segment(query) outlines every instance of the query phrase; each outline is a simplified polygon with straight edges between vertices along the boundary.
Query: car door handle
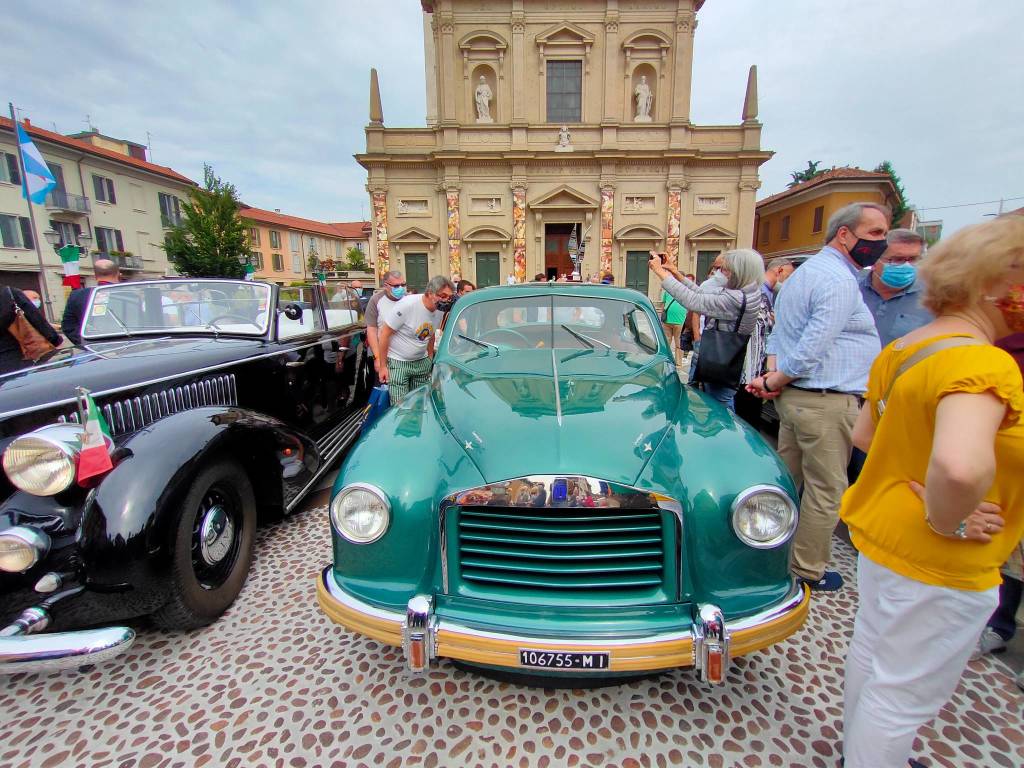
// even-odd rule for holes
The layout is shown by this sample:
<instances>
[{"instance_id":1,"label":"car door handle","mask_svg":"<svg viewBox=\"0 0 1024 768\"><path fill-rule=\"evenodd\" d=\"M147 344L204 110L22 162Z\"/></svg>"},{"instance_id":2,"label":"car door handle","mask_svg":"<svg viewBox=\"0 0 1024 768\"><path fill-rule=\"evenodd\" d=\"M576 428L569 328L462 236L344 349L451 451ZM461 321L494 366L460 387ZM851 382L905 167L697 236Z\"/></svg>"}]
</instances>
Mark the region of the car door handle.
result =
<instances>
[{"instance_id":1,"label":"car door handle","mask_svg":"<svg viewBox=\"0 0 1024 768\"><path fill-rule=\"evenodd\" d=\"M284 364L288 368L297 368L306 365L307 361L306 359L299 361L289 361Z\"/></svg>"}]
</instances>

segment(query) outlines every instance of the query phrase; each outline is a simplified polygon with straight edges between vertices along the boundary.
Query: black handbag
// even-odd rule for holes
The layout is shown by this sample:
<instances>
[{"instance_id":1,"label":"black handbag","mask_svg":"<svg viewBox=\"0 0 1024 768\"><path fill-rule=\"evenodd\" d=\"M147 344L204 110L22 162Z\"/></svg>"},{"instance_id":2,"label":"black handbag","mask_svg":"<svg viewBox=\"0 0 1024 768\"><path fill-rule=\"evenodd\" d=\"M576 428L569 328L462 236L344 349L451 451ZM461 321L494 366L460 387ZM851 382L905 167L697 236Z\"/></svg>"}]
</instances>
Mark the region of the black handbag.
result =
<instances>
[{"instance_id":1,"label":"black handbag","mask_svg":"<svg viewBox=\"0 0 1024 768\"><path fill-rule=\"evenodd\" d=\"M668 312L671 306L675 301L674 297L670 297L669 301L664 304L661 314L661 322L667 324L668 322Z\"/></svg>"},{"instance_id":2,"label":"black handbag","mask_svg":"<svg viewBox=\"0 0 1024 768\"><path fill-rule=\"evenodd\" d=\"M738 332L748 303L744 292L741 309L734 326L731 330L720 329L720 321L716 320L713 328L709 323L702 334L694 381L723 387L738 388L750 335Z\"/></svg>"}]
</instances>

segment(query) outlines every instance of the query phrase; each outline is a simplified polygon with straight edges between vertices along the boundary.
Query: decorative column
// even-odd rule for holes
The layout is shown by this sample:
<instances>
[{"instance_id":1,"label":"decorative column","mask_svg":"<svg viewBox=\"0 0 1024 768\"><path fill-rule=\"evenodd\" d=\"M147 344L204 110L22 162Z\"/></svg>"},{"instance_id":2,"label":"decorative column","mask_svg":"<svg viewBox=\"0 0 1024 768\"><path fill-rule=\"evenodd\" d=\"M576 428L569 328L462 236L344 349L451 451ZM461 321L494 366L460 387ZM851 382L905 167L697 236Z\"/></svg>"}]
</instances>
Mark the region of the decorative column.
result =
<instances>
[{"instance_id":1,"label":"decorative column","mask_svg":"<svg viewBox=\"0 0 1024 768\"><path fill-rule=\"evenodd\" d=\"M668 215L666 231L666 252L669 262L678 265L679 250L681 233L682 192L686 185L677 183L670 183L668 190Z\"/></svg>"},{"instance_id":2,"label":"decorative column","mask_svg":"<svg viewBox=\"0 0 1024 768\"><path fill-rule=\"evenodd\" d=\"M620 82L617 77L619 64L619 14L617 8L617 3L609 2L605 17L605 32L604 101L605 105L603 119L604 123L620 123L622 119L621 91Z\"/></svg>"},{"instance_id":3,"label":"decorative column","mask_svg":"<svg viewBox=\"0 0 1024 768\"><path fill-rule=\"evenodd\" d=\"M672 123L689 123L690 118L691 85L694 36L697 23L696 13L690 11L681 11L676 18L676 37L674 49L674 59L672 109Z\"/></svg>"},{"instance_id":4,"label":"decorative column","mask_svg":"<svg viewBox=\"0 0 1024 768\"><path fill-rule=\"evenodd\" d=\"M513 216L513 249L514 271L516 280L521 283L526 281L527 272L526 255L526 185L521 183L512 183L513 202L512 210Z\"/></svg>"},{"instance_id":5,"label":"decorative column","mask_svg":"<svg viewBox=\"0 0 1024 768\"><path fill-rule=\"evenodd\" d=\"M461 265L461 238L459 196L459 189L450 187L446 191L449 276L453 278L456 274L461 278L462 274Z\"/></svg>"},{"instance_id":6,"label":"decorative column","mask_svg":"<svg viewBox=\"0 0 1024 768\"><path fill-rule=\"evenodd\" d=\"M512 63L512 123L526 123L526 118L524 86L526 72L526 56L524 44L525 24L525 16L522 0L514 0L511 16L512 44Z\"/></svg>"},{"instance_id":7,"label":"decorative column","mask_svg":"<svg viewBox=\"0 0 1024 768\"><path fill-rule=\"evenodd\" d=\"M376 243L377 265L378 277L382 277L390 269L389 260L389 248L387 224L387 195L386 190L371 190L371 200L372 204L374 233Z\"/></svg>"},{"instance_id":8,"label":"decorative column","mask_svg":"<svg viewBox=\"0 0 1024 768\"><path fill-rule=\"evenodd\" d=\"M601 274L612 271L612 250L614 202L615 189L613 185L608 184L601 187L601 237L600 270Z\"/></svg>"},{"instance_id":9,"label":"decorative column","mask_svg":"<svg viewBox=\"0 0 1024 768\"><path fill-rule=\"evenodd\" d=\"M459 86L459 82L456 78L456 66L454 58L454 16L450 13L435 14L435 23L440 29L439 43L440 51L434 54L440 53L441 72L440 83L442 93L440 99L441 105L440 124L455 124L459 121L456 112L456 90Z\"/></svg>"},{"instance_id":10,"label":"decorative column","mask_svg":"<svg viewBox=\"0 0 1024 768\"><path fill-rule=\"evenodd\" d=\"M738 184L739 192L739 202L737 214L737 225L736 229L737 237L735 247L740 248L749 248L754 247L753 239L754 235L753 229L755 210L755 195L761 185L756 176L756 166L752 169L743 169L751 175L744 174Z\"/></svg>"}]
</instances>

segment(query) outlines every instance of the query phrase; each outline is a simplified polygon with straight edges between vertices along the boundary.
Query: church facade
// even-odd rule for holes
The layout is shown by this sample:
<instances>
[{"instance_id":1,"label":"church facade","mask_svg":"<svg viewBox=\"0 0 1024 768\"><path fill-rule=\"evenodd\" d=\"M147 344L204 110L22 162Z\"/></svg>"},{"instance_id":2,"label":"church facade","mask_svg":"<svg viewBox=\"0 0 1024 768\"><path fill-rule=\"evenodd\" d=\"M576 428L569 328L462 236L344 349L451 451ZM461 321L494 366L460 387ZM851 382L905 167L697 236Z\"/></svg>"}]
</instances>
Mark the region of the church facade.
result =
<instances>
[{"instance_id":1,"label":"church facade","mask_svg":"<svg viewBox=\"0 0 1024 768\"><path fill-rule=\"evenodd\" d=\"M756 69L751 67L739 124L701 127L690 121L693 45L700 0L422 0L426 71L427 127L386 128L375 71L371 73L370 122L366 129L366 151L355 157L366 170L373 214L371 248L379 272L400 268L415 289L436 273L484 285L573 273L573 250L581 250L580 277L611 273L615 283L653 293L657 287L648 283L648 250L664 251L685 270L703 275L716 254L728 248L751 246L759 166L772 156L760 148L761 126L757 119Z\"/></svg>"}]
</instances>

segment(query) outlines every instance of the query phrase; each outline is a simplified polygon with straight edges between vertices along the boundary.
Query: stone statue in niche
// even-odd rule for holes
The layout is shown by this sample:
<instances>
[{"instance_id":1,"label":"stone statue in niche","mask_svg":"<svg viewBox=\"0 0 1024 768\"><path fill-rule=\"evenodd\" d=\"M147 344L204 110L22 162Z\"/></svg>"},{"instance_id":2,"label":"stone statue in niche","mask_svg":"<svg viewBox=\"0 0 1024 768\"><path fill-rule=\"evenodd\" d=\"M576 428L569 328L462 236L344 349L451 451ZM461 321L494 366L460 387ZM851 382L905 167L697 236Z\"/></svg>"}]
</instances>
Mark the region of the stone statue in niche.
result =
<instances>
[{"instance_id":1,"label":"stone statue in niche","mask_svg":"<svg viewBox=\"0 0 1024 768\"><path fill-rule=\"evenodd\" d=\"M399 215L403 215L409 213L409 208L407 203L403 200L399 200L398 205L398 211Z\"/></svg>"},{"instance_id":2,"label":"stone statue in niche","mask_svg":"<svg viewBox=\"0 0 1024 768\"><path fill-rule=\"evenodd\" d=\"M487 82L486 77L482 75L479 78L479 82L475 90L475 101L477 114L476 123L494 123L490 113L490 103L493 97L491 89Z\"/></svg>"},{"instance_id":3,"label":"stone statue in niche","mask_svg":"<svg viewBox=\"0 0 1024 768\"><path fill-rule=\"evenodd\" d=\"M573 152L574 148L571 143L571 135L566 125L563 125L559 131L558 142L554 151L559 152Z\"/></svg>"},{"instance_id":4,"label":"stone statue in niche","mask_svg":"<svg viewBox=\"0 0 1024 768\"><path fill-rule=\"evenodd\" d=\"M653 99L653 95L649 86L645 75L642 75L634 91L636 103L636 111L634 122L651 122L651 111Z\"/></svg>"}]
</instances>

